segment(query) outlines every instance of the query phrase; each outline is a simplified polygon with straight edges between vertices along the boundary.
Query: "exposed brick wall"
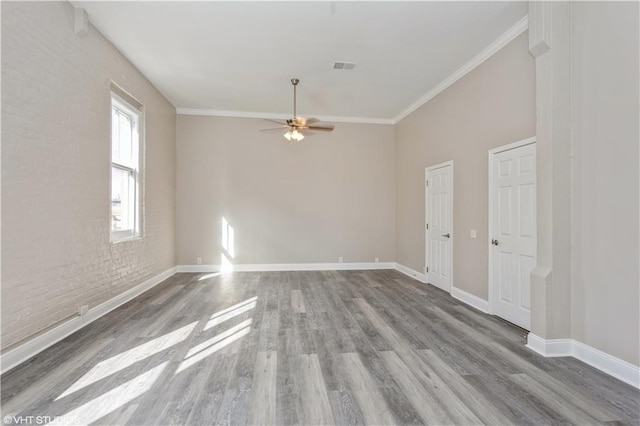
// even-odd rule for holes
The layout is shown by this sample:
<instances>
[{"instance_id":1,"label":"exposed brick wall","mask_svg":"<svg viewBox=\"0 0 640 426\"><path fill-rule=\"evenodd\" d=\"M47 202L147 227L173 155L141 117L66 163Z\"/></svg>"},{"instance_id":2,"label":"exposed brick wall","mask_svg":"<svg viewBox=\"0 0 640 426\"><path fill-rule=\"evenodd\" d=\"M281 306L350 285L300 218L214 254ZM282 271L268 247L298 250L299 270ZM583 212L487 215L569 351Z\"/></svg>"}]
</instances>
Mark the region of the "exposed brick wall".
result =
<instances>
[{"instance_id":1,"label":"exposed brick wall","mask_svg":"<svg viewBox=\"0 0 640 426\"><path fill-rule=\"evenodd\" d=\"M93 307L175 265L175 109L124 56L92 26L84 38L74 35L73 6L67 2L2 2L2 301L2 350L12 346L76 314L78 306L86 304ZM144 104L145 124L143 239L113 244L109 240L110 218L109 186L110 172L110 91L112 80Z\"/></svg>"}]
</instances>

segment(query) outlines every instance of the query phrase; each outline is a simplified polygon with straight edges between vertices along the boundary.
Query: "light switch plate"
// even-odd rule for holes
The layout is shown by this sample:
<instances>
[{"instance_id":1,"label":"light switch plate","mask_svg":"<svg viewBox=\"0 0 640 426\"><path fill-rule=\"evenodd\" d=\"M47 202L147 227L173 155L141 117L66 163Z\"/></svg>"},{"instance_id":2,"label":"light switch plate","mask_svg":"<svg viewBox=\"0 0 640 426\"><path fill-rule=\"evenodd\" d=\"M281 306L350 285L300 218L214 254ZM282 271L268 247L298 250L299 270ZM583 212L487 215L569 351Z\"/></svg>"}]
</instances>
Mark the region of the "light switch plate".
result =
<instances>
[{"instance_id":1,"label":"light switch plate","mask_svg":"<svg viewBox=\"0 0 640 426\"><path fill-rule=\"evenodd\" d=\"M476 239L477 237L477 233L475 229L471 229L470 233L470 237L473 239Z\"/></svg>"}]
</instances>

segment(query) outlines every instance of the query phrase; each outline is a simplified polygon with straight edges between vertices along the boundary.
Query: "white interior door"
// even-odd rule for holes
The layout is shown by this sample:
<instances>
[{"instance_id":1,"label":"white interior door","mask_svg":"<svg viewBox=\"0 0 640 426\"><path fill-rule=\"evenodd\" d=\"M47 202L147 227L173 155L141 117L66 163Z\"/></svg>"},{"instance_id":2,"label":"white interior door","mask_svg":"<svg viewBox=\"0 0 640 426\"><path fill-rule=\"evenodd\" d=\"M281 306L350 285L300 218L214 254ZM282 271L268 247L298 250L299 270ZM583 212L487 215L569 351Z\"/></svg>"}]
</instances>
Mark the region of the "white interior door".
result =
<instances>
[{"instance_id":1,"label":"white interior door","mask_svg":"<svg viewBox=\"0 0 640 426\"><path fill-rule=\"evenodd\" d=\"M491 175L490 190L491 197L490 212L490 286L489 290L492 313L528 330L530 329L530 274L536 264L536 149L535 142L509 149L490 153L490 171Z\"/></svg>"},{"instance_id":2,"label":"white interior door","mask_svg":"<svg viewBox=\"0 0 640 426\"><path fill-rule=\"evenodd\" d=\"M426 270L427 282L449 292L451 291L452 277L452 206L453 184L453 163L449 162L442 165L434 166L426 169Z\"/></svg>"}]
</instances>

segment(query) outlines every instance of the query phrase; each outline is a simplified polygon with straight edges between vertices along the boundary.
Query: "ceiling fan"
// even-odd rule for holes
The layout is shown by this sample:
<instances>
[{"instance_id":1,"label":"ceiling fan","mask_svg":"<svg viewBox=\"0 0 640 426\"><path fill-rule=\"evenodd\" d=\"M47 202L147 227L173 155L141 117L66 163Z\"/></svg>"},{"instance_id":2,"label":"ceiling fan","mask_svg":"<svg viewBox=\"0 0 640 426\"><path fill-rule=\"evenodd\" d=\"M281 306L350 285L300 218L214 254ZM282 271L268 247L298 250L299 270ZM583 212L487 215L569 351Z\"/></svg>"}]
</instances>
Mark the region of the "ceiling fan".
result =
<instances>
[{"instance_id":1,"label":"ceiling fan","mask_svg":"<svg viewBox=\"0 0 640 426\"><path fill-rule=\"evenodd\" d=\"M280 127L260 130L263 131L274 131L288 129L284 135L285 138L293 143L300 141L305 137L303 132L312 131L332 132L334 128L334 124L320 124L320 119L299 117L296 114L296 89L300 79L294 78L290 80L293 86L294 95L293 100L293 118L283 122L275 120L265 119L268 121L282 125Z\"/></svg>"}]
</instances>

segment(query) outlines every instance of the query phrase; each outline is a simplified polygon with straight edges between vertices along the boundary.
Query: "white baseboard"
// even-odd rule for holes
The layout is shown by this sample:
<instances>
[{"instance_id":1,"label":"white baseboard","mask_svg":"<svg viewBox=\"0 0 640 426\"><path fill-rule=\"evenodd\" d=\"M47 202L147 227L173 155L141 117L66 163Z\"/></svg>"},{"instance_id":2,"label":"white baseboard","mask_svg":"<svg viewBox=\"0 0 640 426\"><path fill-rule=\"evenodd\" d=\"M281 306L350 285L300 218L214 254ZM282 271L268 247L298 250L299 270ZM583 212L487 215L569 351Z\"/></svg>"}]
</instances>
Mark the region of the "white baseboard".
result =
<instances>
[{"instance_id":1,"label":"white baseboard","mask_svg":"<svg viewBox=\"0 0 640 426\"><path fill-rule=\"evenodd\" d=\"M176 273L205 273L220 272L220 265L176 265Z\"/></svg>"},{"instance_id":2,"label":"white baseboard","mask_svg":"<svg viewBox=\"0 0 640 426\"><path fill-rule=\"evenodd\" d=\"M632 364L578 341L574 341L573 356L582 361L628 384L640 389L640 367Z\"/></svg>"},{"instance_id":3,"label":"white baseboard","mask_svg":"<svg viewBox=\"0 0 640 426\"><path fill-rule=\"evenodd\" d=\"M571 339L544 339L530 332L527 338L527 347L532 350L546 357L550 357L571 356L597 369L630 385L640 389L640 367L627 362L578 341Z\"/></svg>"},{"instance_id":4,"label":"white baseboard","mask_svg":"<svg viewBox=\"0 0 640 426\"><path fill-rule=\"evenodd\" d=\"M479 310L484 313L489 313L489 306L488 301L478 297L472 294L452 286L450 291L451 296Z\"/></svg>"},{"instance_id":5,"label":"white baseboard","mask_svg":"<svg viewBox=\"0 0 640 426\"><path fill-rule=\"evenodd\" d=\"M571 339L553 339L547 340L529 332L527 339L527 347L545 357L554 357L571 356L636 388L640 388L640 367L639 367L575 340ZM489 302L455 287L451 287L451 296L485 313L489 314ZM426 275L400 264L396 263L395 269L421 282L426 283Z\"/></svg>"},{"instance_id":6,"label":"white baseboard","mask_svg":"<svg viewBox=\"0 0 640 426\"><path fill-rule=\"evenodd\" d=\"M423 283L427 283L427 278L425 274L416 271L408 267L398 263L395 263L395 269L400 272Z\"/></svg>"},{"instance_id":7,"label":"white baseboard","mask_svg":"<svg viewBox=\"0 0 640 426\"><path fill-rule=\"evenodd\" d=\"M527 347L541 355L547 357L564 357L573 355L573 339L552 339L546 340L532 333L528 333L527 338Z\"/></svg>"},{"instance_id":8,"label":"white baseboard","mask_svg":"<svg viewBox=\"0 0 640 426\"><path fill-rule=\"evenodd\" d=\"M91 309L83 316L76 316L12 349L2 355L0 359L1 373L3 374L58 342L92 322L150 289L161 282L175 274L177 268L173 267L149 279L97 306Z\"/></svg>"},{"instance_id":9,"label":"white baseboard","mask_svg":"<svg viewBox=\"0 0 640 426\"><path fill-rule=\"evenodd\" d=\"M228 266L228 272L254 272L277 271L309 271L332 270L371 270L394 269L396 263L390 262L365 262L361 263L310 263L306 264L302 263L288 264L237 264ZM218 272L222 269L220 265L178 265L176 269L178 273L184 273L195 272L197 273Z\"/></svg>"},{"instance_id":10,"label":"white baseboard","mask_svg":"<svg viewBox=\"0 0 640 426\"><path fill-rule=\"evenodd\" d=\"M220 265L180 265L169 269L153 277L91 309L83 316L77 316L9 351L0 357L0 370L3 374L99 318L143 293L178 272L220 272ZM547 357L572 356L636 388L640 388L640 367L634 365L573 339L544 339L529 332L526 346L541 355ZM401 264L389 262L377 263L334 263L296 264L255 264L233 265L234 271L300 271L323 270L361 270L394 269L424 283L427 276ZM483 312L488 312L488 302L462 290L452 287L451 296Z\"/></svg>"},{"instance_id":11,"label":"white baseboard","mask_svg":"<svg viewBox=\"0 0 640 426\"><path fill-rule=\"evenodd\" d=\"M485 300L455 287L452 287L450 292L451 296L485 313L489 311L488 301ZM427 284L427 276L401 264L397 263L395 265L395 269L402 273L419 281Z\"/></svg>"}]
</instances>

